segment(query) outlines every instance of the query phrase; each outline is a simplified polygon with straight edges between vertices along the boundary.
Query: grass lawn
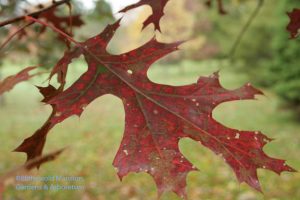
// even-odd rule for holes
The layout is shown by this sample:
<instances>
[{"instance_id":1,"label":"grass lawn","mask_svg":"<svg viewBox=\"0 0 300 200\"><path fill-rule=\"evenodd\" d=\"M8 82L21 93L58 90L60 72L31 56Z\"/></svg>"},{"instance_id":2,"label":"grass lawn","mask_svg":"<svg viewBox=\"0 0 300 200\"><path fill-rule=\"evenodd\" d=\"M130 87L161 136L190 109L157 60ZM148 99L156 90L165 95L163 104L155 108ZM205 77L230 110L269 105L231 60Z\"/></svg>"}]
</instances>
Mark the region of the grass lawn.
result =
<instances>
[{"instance_id":1,"label":"grass lawn","mask_svg":"<svg viewBox=\"0 0 300 200\"><path fill-rule=\"evenodd\" d=\"M75 183L86 187L83 191L19 191L14 188L19 182L7 187L4 199L58 200L73 199L87 200L91 199L106 200L149 200L156 199L156 190L155 183L147 173L131 174L120 182L112 165L113 160L121 140L124 127L124 111L120 100L110 95L106 95L97 99L88 106L80 118L72 117L55 127L49 134L44 153L67 146L71 147L55 161L44 165L37 171L33 171L30 175L39 176L83 176L85 181ZM182 139L179 144L183 153L193 164L199 168L200 172L190 173L188 177L188 192L190 199L195 200L201 199L212 200L254 200L258 199L279 200L300 200L300 173L284 173L280 176L265 170L259 170L259 176L264 192L264 196L244 184L239 184L230 168L217 156L194 141L187 139ZM279 101L278 97L266 90L266 96L259 97L257 101L239 101L222 104L215 109L214 116L217 120L227 126L243 130L260 130L270 137L277 139L265 147L265 151L270 155L286 159L288 164L300 170L300 124L295 121L291 112L278 107ZM27 137L40 127L50 114L51 108L39 102L42 98L33 85L41 85L46 80L46 76L35 78L30 82L20 84L12 91L5 95L6 106L0 108L0 136L1 140L0 151L0 175L12 168L21 164L25 161L25 154L10 152L15 148ZM195 82L200 75L208 75L219 69L219 62L211 61L203 63L197 63L186 61L173 66L157 64L150 69L149 77L155 82L178 85ZM230 71L227 67L220 71L221 81L224 87L232 89L240 86L248 81L247 76ZM68 80L74 81L86 68L82 62L73 63L70 69L72 73ZM173 193L168 193L163 196L162 200L174 200L179 199ZM6 76L19 70L14 67L2 69ZM71 185L75 182L59 182L59 184ZM44 184L41 182L26 182L33 185Z\"/></svg>"}]
</instances>

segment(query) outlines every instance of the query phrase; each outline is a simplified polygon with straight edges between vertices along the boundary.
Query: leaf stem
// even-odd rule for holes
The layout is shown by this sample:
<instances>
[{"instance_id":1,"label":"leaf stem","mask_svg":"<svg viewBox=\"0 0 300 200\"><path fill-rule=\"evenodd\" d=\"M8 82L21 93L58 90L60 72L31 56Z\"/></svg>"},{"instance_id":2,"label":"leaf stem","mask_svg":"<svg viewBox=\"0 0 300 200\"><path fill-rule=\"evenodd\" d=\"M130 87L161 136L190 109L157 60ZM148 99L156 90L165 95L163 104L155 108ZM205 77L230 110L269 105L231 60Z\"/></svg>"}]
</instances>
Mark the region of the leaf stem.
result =
<instances>
[{"instance_id":1,"label":"leaf stem","mask_svg":"<svg viewBox=\"0 0 300 200\"><path fill-rule=\"evenodd\" d=\"M33 17L29 16L25 16L25 19L36 22L44 26L49 27L56 32L60 34L64 37L72 42L78 46L80 46L82 45L70 36L64 32L54 26L51 25L47 23Z\"/></svg>"}]
</instances>

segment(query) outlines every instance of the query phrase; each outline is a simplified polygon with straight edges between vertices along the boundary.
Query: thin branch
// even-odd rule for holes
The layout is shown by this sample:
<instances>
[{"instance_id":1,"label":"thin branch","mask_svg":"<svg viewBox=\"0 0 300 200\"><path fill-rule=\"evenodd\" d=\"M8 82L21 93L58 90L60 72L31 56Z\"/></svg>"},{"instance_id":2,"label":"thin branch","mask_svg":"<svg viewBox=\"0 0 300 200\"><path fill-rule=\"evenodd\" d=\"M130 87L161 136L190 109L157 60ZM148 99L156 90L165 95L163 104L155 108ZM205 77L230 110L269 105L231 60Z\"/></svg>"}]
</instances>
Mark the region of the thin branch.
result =
<instances>
[{"instance_id":1,"label":"thin branch","mask_svg":"<svg viewBox=\"0 0 300 200\"><path fill-rule=\"evenodd\" d=\"M48 7L32 13L30 14L21 16L14 18L6 20L0 23L0 27L5 26L9 24L15 23L19 21L23 20L27 17L26 16L34 17L32 18L38 18L41 13L42 15L42 13L47 11L51 9L59 6L63 4L69 3L72 0L62 0L57 2L55 1L54 0L52 5Z\"/></svg>"},{"instance_id":2,"label":"thin branch","mask_svg":"<svg viewBox=\"0 0 300 200\"><path fill-rule=\"evenodd\" d=\"M35 22L31 22L23 26L16 31L11 35L2 43L0 47L0 52L13 38L14 37L27 27L33 24Z\"/></svg>"},{"instance_id":3,"label":"thin branch","mask_svg":"<svg viewBox=\"0 0 300 200\"><path fill-rule=\"evenodd\" d=\"M238 46L240 43L244 35L248 29L255 18L259 12L264 2L264 0L258 0L258 1L257 5L255 9L249 18L247 22L243 27L234 43L228 55L229 58L232 58L234 55Z\"/></svg>"},{"instance_id":4,"label":"thin branch","mask_svg":"<svg viewBox=\"0 0 300 200\"><path fill-rule=\"evenodd\" d=\"M70 31L70 35L73 35L73 26L72 11L72 6L69 2L67 3L69 10L69 23Z\"/></svg>"},{"instance_id":5,"label":"thin branch","mask_svg":"<svg viewBox=\"0 0 300 200\"><path fill-rule=\"evenodd\" d=\"M79 42L78 42L70 36L54 26L52 26L42 21L30 16L25 16L26 19L30 21L33 21L45 26L49 27L55 31L56 32L60 34L64 37L72 42L78 46L81 46Z\"/></svg>"}]
</instances>

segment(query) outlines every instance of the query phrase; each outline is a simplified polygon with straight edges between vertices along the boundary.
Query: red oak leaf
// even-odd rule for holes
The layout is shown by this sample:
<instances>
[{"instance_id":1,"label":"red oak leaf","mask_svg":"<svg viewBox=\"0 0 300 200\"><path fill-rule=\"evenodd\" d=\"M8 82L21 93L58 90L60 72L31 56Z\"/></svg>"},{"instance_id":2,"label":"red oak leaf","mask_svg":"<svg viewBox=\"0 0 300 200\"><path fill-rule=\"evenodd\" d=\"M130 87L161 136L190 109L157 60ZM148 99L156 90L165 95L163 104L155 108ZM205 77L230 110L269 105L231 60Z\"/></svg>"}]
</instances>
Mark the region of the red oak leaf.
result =
<instances>
[{"instance_id":1,"label":"red oak leaf","mask_svg":"<svg viewBox=\"0 0 300 200\"><path fill-rule=\"evenodd\" d=\"M152 15L151 15L144 21L143 25L143 29L153 22L155 29L161 32L160 26L159 24L160 20L164 14L164 8L167 3L170 0L140 0L140 1L136 3L126 7L120 11L118 12L126 12L130 10L144 5L148 5L151 7L152 11Z\"/></svg>"},{"instance_id":2,"label":"red oak leaf","mask_svg":"<svg viewBox=\"0 0 300 200\"><path fill-rule=\"evenodd\" d=\"M296 9L295 7L292 12L288 12L287 15L289 16L290 20L289 25L288 23L287 29L290 33L290 37L292 38L296 38L299 34L300 30L300 9Z\"/></svg>"},{"instance_id":3,"label":"red oak leaf","mask_svg":"<svg viewBox=\"0 0 300 200\"><path fill-rule=\"evenodd\" d=\"M8 77L1 81L0 82L0 95L1 95L5 92L9 91L14 88L14 86L21 82L26 81L33 77L35 75L29 75L29 72L32 70L36 68L37 67L28 67L26 68L14 75Z\"/></svg>"},{"instance_id":4,"label":"red oak leaf","mask_svg":"<svg viewBox=\"0 0 300 200\"><path fill-rule=\"evenodd\" d=\"M152 64L162 57L177 50L181 42L167 44L158 42L155 38L138 48L126 53L118 55L112 55L105 50L119 26L119 21L112 25L108 25L102 33L81 43L76 42L76 46L73 51L81 52L88 65L88 69L76 82L63 92L59 92L53 95L55 90L50 90L48 97L43 100L53 106L54 112L47 122L51 127L73 115L80 116L86 106L95 99L106 94L112 94L121 99L124 105L125 113L125 127L123 139L113 163L118 170L118 175L121 179L130 172L148 172L154 179L158 188L159 197L163 192L172 191L186 200L186 176L191 171L197 170L184 156L180 151L178 145L180 138L190 138L198 142L224 158L225 162L230 165L240 182L244 182L257 190L261 190L257 175L257 169L262 168L271 170L279 174L284 171L295 171L286 164L284 160L272 158L264 153L263 148L271 139L259 132L237 130L223 126L213 118L212 113L215 107L224 102L248 99L254 99L256 94L261 96L262 92L247 84L236 90L227 90L220 85L218 73L215 73L209 77L200 77L196 83L183 86L173 86L154 83L147 76L147 71ZM37 139L41 133L36 133L21 144L19 151L26 152L29 157L35 157L41 155L45 139L45 134L42 142ZM58 67L54 73L65 73L68 63L77 56L68 53L60 60L65 62L60 71ZM41 91L45 95L49 92Z\"/></svg>"}]
</instances>

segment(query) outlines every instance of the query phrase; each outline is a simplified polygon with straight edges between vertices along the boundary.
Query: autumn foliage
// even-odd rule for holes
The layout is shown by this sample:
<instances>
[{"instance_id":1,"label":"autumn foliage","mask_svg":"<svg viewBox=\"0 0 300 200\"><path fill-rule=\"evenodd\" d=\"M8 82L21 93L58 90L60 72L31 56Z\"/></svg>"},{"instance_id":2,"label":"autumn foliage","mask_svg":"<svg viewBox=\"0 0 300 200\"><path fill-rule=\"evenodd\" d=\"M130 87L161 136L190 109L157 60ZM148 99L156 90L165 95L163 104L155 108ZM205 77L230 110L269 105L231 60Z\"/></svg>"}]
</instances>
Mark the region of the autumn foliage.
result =
<instances>
[{"instance_id":1,"label":"autumn foliage","mask_svg":"<svg viewBox=\"0 0 300 200\"><path fill-rule=\"evenodd\" d=\"M161 58L177 50L183 42L164 43L160 42L154 37L142 46L120 55L111 55L106 48L120 26L121 19L106 27L101 33L82 42L74 40L67 29L61 26L62 22L69 25L68 18L57 18L54 14L54 7L53 9L37 17L31 16L26 17L27 22L37 23L56 32L73 47L67 48L64 54L51 71L49 80L56 74L60 85L57 89L51 85L39 88L40 93L44 96L43 102L52 106L53 111L44 125L22 143L15 151L27 153L28 161L41 156L49 131L57 124L74 115L80 116L87 105L100 96L107 94L111 94L121 99L125 110L125 128L123 138L113 164L118 170L118 175L121 179L131 172L146 172L153 177L158 189L158 197L168 191L172 191L184 199L187 199L186 188L186 177L189 172L198 170L180 151L178 144L181 138L190 138L198 142L223 158L226 163L232 168L239 182L244 182L256 190L261 191L261 187L257 175L257 169L261 168L270 170L279 174L284 171L294 172L295 170L286 164L284 160L270 157L263 151L263 147L272 140L259 131L243 131L226 127L214 119L212 115L213 109L224 102L254 99L258 95L264 95L261 91L255 88L249 83L235 90L227 90L220 84L218 71L207 77L200 77L196 83L182 86L173 86L154 83L148 78L147 73L152 64ZM155 30L161 31L159 23L164 14L164 8L169 0L142 0L119 11L125 12L144 5L150 5L153 14L144 21L143 28L153 23ZM83 55L89 69L82 74L74 84L65 89L66 77L69 65L72 61ZM16 83L31 78L27 73L34 68L28 68L15 76L4 80L0 85L0 93L12 88ZM290 15L291 21L287 29L291 32L291 37L296 37L299 29L299 10L295 9ZM72 16L73 25L79 26L83 23L78 16ZM220 12L224 13L222 1L218 1ZM208 1L209 6L212 1Z\"/></svg>"}]
</instances>

